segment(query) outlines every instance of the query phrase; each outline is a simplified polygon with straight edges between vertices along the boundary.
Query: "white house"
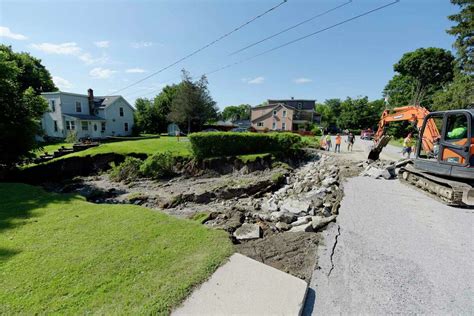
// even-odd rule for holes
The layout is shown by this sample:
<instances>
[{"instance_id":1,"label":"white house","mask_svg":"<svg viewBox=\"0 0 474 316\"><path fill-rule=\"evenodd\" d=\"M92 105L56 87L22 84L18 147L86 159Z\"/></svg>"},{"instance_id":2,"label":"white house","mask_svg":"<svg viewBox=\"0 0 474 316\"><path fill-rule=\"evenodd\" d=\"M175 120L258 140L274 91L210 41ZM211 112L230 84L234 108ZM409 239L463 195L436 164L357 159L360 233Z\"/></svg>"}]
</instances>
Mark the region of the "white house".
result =
<instances>
[{"instance_id":1,"label":"white house","mask_svg":"<svg viewBox=\"0 0 474 316\"><path fill-rule=\"evenodd\" d=\"M48 101L50 111L44 113L41 123L46 135L50 137L66 138L70 131L75 131L78 138L103 138L107 136L126 136L131 134L134 123L134 108L121 96L93 96L93 89L88 89L88 94L86 95L59 91L55 92L49 92L40 94Z\"/></svg>"}]
</instances>

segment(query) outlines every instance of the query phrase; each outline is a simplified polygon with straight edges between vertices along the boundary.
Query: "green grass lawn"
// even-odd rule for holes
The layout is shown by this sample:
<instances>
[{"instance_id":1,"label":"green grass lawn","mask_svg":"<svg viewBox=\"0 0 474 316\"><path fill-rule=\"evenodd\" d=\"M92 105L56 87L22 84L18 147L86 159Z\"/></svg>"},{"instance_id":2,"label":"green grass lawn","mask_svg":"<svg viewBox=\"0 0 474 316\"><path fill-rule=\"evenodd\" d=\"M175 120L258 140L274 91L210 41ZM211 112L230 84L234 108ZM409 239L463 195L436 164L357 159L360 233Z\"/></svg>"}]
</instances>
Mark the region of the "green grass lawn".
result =
<instances>
[{"instance_id":1,"label":"green grass lawn","mask_svg":"<svg viewBox=\"0 0 474 316\"><path fill-rule=\"evenodd\" d=\"M160 152L170 151L180 156L191 156L190 144L187 138L181 137L179 143L176 137L160 137L162 138L127 141L114 142L101 144L100 146L63 156L56 159L65 159L71 157L76 157L93 156L98 154L113 153L121 154L125 155L133 153L145 154L149 155Z\"/></svg>"},{"instance_id":2,"label":"green grass lawn","mask_svg":"<svg viewBox=\"0 0 474 316\"><path fill-rule=\"evenodd\" d=\"M37 187L22 184L2 183L0 187L0 314L166 314L184 299L194 286L204 280L234 251L226 232L208 229L193 220L182 220L138 206L128 205L100 205L89 203L79 196L48 193Z\"/></svg>"},{"instance_id":3,"label":"green grass lawn","mask_svg":"<svg viewBox=\"0 0 474 316\"><path fill-rule=\"evenodd\" d=\"M72 148L73 143L68 143L62 142L60 143L50 144L43 146L43 148L41 150L35 151L35 155L38 157L45 153L52 154L53 154L53 152L57 150L63 146L66 148Z\"/></svg>"}]
</instances>

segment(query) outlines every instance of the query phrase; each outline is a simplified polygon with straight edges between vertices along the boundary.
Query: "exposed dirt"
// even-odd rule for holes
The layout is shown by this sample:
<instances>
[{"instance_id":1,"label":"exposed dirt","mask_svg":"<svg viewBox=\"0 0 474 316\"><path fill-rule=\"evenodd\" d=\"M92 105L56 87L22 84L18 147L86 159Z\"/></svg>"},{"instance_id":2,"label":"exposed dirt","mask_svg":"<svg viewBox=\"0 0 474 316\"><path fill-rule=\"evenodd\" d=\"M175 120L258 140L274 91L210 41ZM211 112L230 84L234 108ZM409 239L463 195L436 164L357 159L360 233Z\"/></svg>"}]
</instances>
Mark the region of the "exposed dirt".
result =
<instances>
[{"instance_id":1,"label":"exposed dirt","mask_svg":"<svg viewBox=\"0 0 474 316\"><path fill-rule=\"evenodd\" d=\"M176 217L197 219L208 227L226 230L236 246L237 251L254 259L308 281L316 263L316 253L320 230L337 216L339 204L343 196L342 179L359 174L362 168L352 161L342 159L336 155L314 152L312 160L302 164L293 170L284 166L251 171L246 167L223 175L216 172L208 173L193 177L185 176L159 181L148 179L143 179L126 184L110 181L107 174L75 178L50 189L59 192L74 192L83 195L90 201L97 203L129 203L160 210ZM240 239L236 232L244 223L258 229L258 239L246 240Z\"/></svg>"}]
</instances>

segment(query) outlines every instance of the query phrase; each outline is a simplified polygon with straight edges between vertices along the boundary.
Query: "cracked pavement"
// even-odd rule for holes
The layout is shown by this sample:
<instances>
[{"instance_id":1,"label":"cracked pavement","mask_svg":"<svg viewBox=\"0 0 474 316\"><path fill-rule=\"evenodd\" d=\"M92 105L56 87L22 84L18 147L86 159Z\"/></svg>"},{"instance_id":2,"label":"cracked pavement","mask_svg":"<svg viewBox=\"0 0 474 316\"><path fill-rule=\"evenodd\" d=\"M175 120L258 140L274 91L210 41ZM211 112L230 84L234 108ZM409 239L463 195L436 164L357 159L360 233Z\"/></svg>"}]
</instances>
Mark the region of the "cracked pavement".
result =
<instances>
[{"instance_id":1,"label":"cracked pavement","mask_svg":"<svg viewBox=\"0 0 474 316\"><path fill-rule=\"evenodd\" d=\"M365 177L354 177L344 183L345 196L342 202L336 224L331 224L324 234L324 241L318 250L318 265L311 280L304 315L319 314L474 314L474 210L448 207L433 199L423 193L396 180L377 180Z\"/></svg>"}]
</instances>

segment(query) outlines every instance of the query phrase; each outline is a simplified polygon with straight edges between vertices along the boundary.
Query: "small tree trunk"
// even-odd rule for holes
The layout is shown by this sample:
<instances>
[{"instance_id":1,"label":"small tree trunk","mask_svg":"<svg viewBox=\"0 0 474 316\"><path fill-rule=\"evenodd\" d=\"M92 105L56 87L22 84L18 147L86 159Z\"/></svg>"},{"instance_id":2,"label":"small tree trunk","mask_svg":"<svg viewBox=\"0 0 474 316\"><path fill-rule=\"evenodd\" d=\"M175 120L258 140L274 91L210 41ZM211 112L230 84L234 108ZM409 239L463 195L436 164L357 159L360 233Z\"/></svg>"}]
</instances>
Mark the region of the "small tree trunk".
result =
<instances>
[{"instance_id":1,"label":"small tree trunk","mask_svg":"<svg viewBox=\"0 0 474 316\"><path fill-rule=\"evenodd\" d=\"M192 119L188 118L188 136L190 134L191 128L191 120Z\"/></svg>"}]
</instances>

